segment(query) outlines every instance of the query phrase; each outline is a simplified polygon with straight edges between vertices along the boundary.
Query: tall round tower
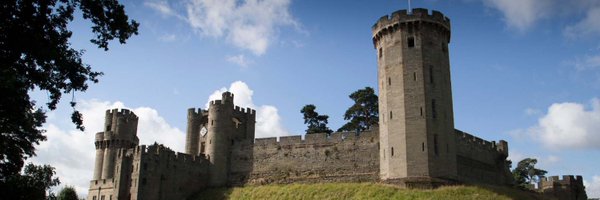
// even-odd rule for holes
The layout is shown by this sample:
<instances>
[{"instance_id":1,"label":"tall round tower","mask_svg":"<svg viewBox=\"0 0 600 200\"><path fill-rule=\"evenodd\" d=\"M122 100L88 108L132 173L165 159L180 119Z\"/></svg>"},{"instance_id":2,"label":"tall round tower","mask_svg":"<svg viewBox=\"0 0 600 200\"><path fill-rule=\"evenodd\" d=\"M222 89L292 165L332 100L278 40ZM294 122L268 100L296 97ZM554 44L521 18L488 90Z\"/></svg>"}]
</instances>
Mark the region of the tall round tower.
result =
<instances>
[{"instance_id":1,"label":"tall round tower","mask_svg":"<svg viewBox=\"0 0 600 200\"><path fill-rule=\"evenodd\" d=\"M413 9L412 12L401 10L393 13L391 17L383 16L372 28L374 46L377 52L378 70L380 129L380 179L385 180L424 180L438 179L455 180L457 176L456 152L454 132L453 111L448 46L450 39L450 20L438 11L433 11L430 15L426 9Z\"/></svg>"},{"instance_id":2,"label":"tall round tower","mask_svg":"<svg viewBox=\"0 0 600 200\"><path fill-rule=\"evenodd\" d=\"M138 145L139 140L136 134L137 133L138 117L132 112L126 109L114 109L112 110L107 110L105 118L105 132L96 134L96 145L97 149L96 154L96 167L102 164L102 172L95 171L94 176L95 178L98 173L101 179L106 179L113 178L117 153L120 148L132 148ZM101 162L98 157L103 152L104 154Z\"/></svg>"},{"instance_id":3,"label":"tall round tower","mask_svg":"<svg viewBox=\"0 0 600 200\"><path fill-rule=\"evenodd\" d=\"M185 151L186 153L191 155L195 155L199 154L199 149L200 131L202 112L201 108L200 110L199 108L197 112L195 108L192 108L188 109L188 116L187 121L188 119L186 134L186 138Z\"/></svg>"},{"instance_id":4,"label":"tall round tower","mask_svg":"<svg viewBox=\"0 0 600 200\"><path fill-rule=\"evenodd\" d=\"M207 142L206 153L211 164L209 168L210 179L209 186L223 186L227 184L228 174L230 167L230 161L229 157L230 153L230 148L233 142L231 136L234 132L234 123L232 119L234 107L233 102L233 94L229 92L222 93L222 100L217 100L210 102L208 118L208 129L206 141Z\"/></svg>"}]
</instances>

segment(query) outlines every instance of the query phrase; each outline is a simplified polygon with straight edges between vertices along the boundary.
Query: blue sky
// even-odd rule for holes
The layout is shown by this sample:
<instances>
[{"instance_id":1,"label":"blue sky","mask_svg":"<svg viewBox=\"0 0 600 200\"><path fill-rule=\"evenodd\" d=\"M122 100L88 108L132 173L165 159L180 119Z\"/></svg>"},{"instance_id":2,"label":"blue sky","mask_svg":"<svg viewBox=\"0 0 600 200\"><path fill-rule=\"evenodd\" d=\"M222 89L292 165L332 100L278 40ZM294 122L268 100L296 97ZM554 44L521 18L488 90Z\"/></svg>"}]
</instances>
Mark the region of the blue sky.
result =
<instances>
[{"instance_id":1,"label":"blue sky","mask_svg":"<svg viewBox=\"0 0 600 200\"><path fill-rule=\"evenodd\" d=\"M229 89L236 94L236 104L258 109L257 136L302 134L305 128L299 110L306 104L316 104L318 113L330 115L330 128L337 129L343 124L343 113L352 103L348 96L352 92L367 86L376 88L377 65L371 37L371 26L382 16L407 7L407 1L373 0L369 1L265 0L189 0L181 1L143 0L145 1L122 1L129 16L141 23L139 33L122 46L113 41L108 52L96 48L88 41L93 37L89 22L79 18L70 24L74 34L71 40L73 47L86 50L83 59L95 69L105 73L98 84L91 85L87 92L75 96L85 117L86 133L77 132L69 121L68 96L59 109L51 113L46 126L49 139L38 147L38 157L31 159L37 163L49 163L56 167L63 184L75 185L79 193L85 194L92 175L93 151L93 134L102 129L104 109L116 107L126 107L134 110L141 118L138 135L142 143L161 142L179 151L183 150L187 108L202 107L218 93ZM549 171L548 175L578 174L584 176L590 197L600 197L600 172L596 168L600 152L600 1L580 0L569 1L501 0L415 1L411 6L439 10L451 19L452 29L450 51L455 127L488 140L508 140L513 161L528 157L538 158L540 167ZM35 92L34 96L40 102L47 102L46 93Z\"/></svg>"}]
</instances>

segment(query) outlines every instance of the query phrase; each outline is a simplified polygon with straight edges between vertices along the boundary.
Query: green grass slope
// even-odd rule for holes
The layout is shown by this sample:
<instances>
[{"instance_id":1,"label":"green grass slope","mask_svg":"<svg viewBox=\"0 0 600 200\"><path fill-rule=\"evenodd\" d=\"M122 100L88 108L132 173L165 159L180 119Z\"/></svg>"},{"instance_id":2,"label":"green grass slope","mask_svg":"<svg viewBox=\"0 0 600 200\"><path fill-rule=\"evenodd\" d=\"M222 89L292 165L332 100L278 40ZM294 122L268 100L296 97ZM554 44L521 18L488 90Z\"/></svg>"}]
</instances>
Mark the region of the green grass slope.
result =
<instances>
[{"instance_id":1,"label":"green grass slope","mask_svg":"<svg viewBox=\"0 0 600 200\"><path fill-rule=\"evenodd\" d=\"M192 199L196 200L211 199L227 199L260 200L267 199L271 200L282 199L311 199L322 200L345 199L415 199L466 200L470 199L474 200L497 199L542 199L534 193L509 188L495 187L465 186L449 186L431 190L409 189L402 189L389 185L370 183L324 183L322 184L299 184L279 185L251 186L231 188L223 188L209 189L196 195Z\"/></svg>"}]
</instances>

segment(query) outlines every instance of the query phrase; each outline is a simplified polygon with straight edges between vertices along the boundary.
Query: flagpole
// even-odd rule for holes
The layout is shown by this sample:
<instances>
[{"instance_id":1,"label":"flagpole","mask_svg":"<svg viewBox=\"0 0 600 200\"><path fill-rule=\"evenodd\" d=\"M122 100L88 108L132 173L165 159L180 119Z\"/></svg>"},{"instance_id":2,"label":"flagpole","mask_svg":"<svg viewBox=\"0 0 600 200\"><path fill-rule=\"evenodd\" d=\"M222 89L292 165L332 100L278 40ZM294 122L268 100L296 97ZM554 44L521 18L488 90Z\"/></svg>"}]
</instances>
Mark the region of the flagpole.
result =
<instances>
[{"instance_id":1,"label":"flagpole","mask_svg":"<svg viewBox=\"0 0 600 200\"><path fill-rule=\"evenodd\" d=\"M412 12L411 5L411 0L408 0L408 13L411 13Z\"/></svg>"}]
</instances>

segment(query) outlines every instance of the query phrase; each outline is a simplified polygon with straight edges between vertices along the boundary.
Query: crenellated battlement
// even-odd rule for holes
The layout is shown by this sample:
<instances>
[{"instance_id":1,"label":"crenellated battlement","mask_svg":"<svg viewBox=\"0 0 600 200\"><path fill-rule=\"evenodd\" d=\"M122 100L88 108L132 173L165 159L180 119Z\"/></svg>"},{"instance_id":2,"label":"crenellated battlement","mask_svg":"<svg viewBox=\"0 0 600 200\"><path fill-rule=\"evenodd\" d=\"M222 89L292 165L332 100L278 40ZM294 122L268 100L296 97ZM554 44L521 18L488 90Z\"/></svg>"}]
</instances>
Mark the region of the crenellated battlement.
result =
<instances>
[{"instance_id":1,"label":"crenellated battlement","mask_svg":"<svg viewBox=\"0 0 600 200\"><path fill-rule=\"evenodd\" d=\"M542 177L540 180L540 185L545 186L550 186L556 183L565 184L583 184L583 180L582 176L578 175L577 176L571 175L563 175L562 177L556 176Z\"/></svg>"},{"instance_id":2,"label":"crenellated battlement","mask_svg":"<svg viewBox=\"0 0 600 200\"><path fill-rule=\"evenodd\" d=\"M335 132L329 135L329 136L325 133L306 134L303 139L301 135L288 136L276 137L260 138L256 138L254 144L260 146L272 146L297 145L320 144L334 144L346 142L353 142L361 140L365 140L372 141L370 140L373 136L378 138L378 131L364 131L357 136L355 132ZM373 142L379 142L377 141L373 140Z\"/></svg>"},{"instance_id":3,"label":"crenellated battlement","mask_svg":"<svg viewBox=\"0 0 600 200\"><path fill-rule=\"evenodd\" d=\"M507 143L504 141L500 141L501 144L499 146L495 141L491 142L480 138L459 130L455 129L455 132L458 144L465 144L470 145L479 149L493 151L502 152L506 151L507 154Z\"/></svg>"},{"instance_id":4,"label":"crenellated battlement","mask_svg":"<svg viewBox=\"0 0 600 200\"><path fill-rule=\"evenodd\" d=\"M188 111L188 117L193 117L191 116L197 117L205 115L209 114L208 113L208 111L201 108L189 108Z\"/></svg>"},{"instance_id":5,"label":"crenellated battlement","mask_svg":"<svg viewBox=\"0 0 600 200\"><path fill-rule=\"evenodd\" d=\"M119 109L117 108L115 109L110 109L106 111L106 115L107 117L110 116L120 118L130 119L134 119L136 120L139 118L133 112L128 109L123 108Z\"/></svg>"},{"instance_id":6,"label":"crenellated battlement","mask_svg":"<svg viewBox=\"0 0 600 200\"><path fill-rule=\"evenodd\" d=\"M181 163L190 163L203 162L207 159L202 156L195 156L188 154L180 152L176 152L171 149L160 144L155 143L155 144L148 146L144 145L136 146L133 150L134 154L141 156L156 156L165 161Z\"/></svg>"},{"instance_id":7,"label":"crenellated battlement","mask_svg":"<svg viewBox=\"0 0 600 200\"><path fill-rule=\"evenodd\" d=\"M582 176L564 175L562 179L558 176L542 177L538 183L538 190L546 196L550 196L559 199L588 199L586 194Z\"/></svg>"},{"instance_id":8,"label":"crenellated battlement","mask_svg":"<svg viewBox=\"0 0 600 200\"><path fill-rule=\"evenodd\" d=\"M381 17L372 27L373 33L378 32L383 28L386 28L393 25L400 23L414 22L421 21L434 23L438 23L450 31L450 19L445 16L440 12L432 9L430 14L430 10L422 8L415 8L410 13L406 10L400 10L393 12L391 16L387 15Z\"/></svg>"},{"instance_id":9,"label":"crenellated battlement","mask_svg":"<svg viewBox=\"0 0 600 200\"><path fill-rule=\"evenodd\" d=\"M419 30L419 26L424 26L433 27L443 33L442 34L447 36L447 42L450 41L451 30L450 19L445 16L440 12L435 10L431 10L431 14L428 9L420 8L414 8L411 13L406 10L399 10L395 12L390 16L386 15L380 18L372 27L372 37L374 45L377 49L377 42L384 36L400 30L409 30L410 33L413 30Z\"/></svg>"},{"instance_id":10,"label":"crenellated battlement","mask_svg":"<svg viewBox=\"0 0 600 200\"><path fill-rule=\"evenodd\" d=\"M256 111L255 110L248 107L249 108L242 108L238 106L235 106L234 109L234 114L249 115L256 115Z\"/></svg>"}]
</instances>

